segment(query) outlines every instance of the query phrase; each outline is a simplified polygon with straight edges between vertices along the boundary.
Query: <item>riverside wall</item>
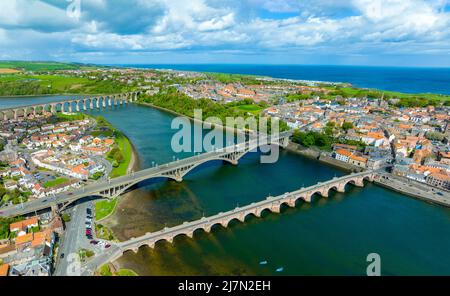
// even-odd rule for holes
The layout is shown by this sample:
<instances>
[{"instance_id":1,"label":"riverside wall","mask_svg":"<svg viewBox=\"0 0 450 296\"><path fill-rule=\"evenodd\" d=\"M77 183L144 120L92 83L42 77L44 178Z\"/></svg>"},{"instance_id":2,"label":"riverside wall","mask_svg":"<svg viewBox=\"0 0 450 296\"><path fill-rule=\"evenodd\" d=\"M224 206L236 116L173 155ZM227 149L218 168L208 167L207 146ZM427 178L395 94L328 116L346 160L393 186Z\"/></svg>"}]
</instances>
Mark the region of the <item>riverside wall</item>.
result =
<instances>
[{"instance_id":1,"label":"riverside wall","mask_svg":"<svg viewBox=\"0 0 450 296\"><path fill-rule=\"evenodd\" d=\"M314 159L331 166L337 167L344 170L352 172L360 172L364 170L363 168L359 167L337 160L329 155L329 153L314 149L304 147L296 143L290 142L286 149L291 152L296 153L309 158Z\"/></svg>"}]
</instances>

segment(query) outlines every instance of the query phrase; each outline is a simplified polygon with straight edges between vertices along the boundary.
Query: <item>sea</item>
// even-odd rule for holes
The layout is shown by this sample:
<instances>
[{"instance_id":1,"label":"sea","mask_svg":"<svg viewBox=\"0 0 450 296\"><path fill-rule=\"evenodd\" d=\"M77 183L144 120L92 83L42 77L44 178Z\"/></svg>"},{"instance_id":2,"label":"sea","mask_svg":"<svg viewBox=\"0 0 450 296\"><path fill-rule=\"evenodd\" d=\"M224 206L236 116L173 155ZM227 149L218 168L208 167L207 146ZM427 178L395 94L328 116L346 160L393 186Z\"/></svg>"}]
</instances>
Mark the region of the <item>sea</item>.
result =
<instances>
[{"instance_id":1,"label":"sea","mask_svg":"<svg viewBox=\"0 0 450 296\"><path fill-rule=\"evenodd\" d=\"M181 70L186 71L211 72L254 75L266 76L285 79L306 80L349 83L356 87L377 89L391 91L395 91L407 93L423 93L450 94L450 68L385 67L353 66L309 65L260 65L238 64L145 64L135 65L129 64L124 66L140 68L165 69Z\"/></svg>"}]
</instances>

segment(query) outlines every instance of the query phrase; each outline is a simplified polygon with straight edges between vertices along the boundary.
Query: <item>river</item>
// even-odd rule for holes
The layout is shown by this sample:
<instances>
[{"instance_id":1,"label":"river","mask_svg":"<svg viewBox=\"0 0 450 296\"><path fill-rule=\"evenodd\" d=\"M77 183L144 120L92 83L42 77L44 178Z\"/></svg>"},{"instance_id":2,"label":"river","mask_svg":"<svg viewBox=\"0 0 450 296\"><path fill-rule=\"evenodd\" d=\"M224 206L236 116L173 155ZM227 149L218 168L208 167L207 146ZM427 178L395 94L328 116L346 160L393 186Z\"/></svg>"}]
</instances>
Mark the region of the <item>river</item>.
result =
<instances>
[{"instance_id":1,"label":"river","mask_svg":"<svg viewBox=\"0 0 450 296\"><path fill-rule=\"evenodd\" d=\"M329 198L315 198L312 204L299 202L296 208L283 208L281 214L264 213L262 218L250 218L244 223L234 222L227 228L217 227L210 233L196 232L193 239L178 236L173 243L158 243L155 249L141 248L138 253L128 252L115 263L122 267L132 269L142 275L364 275L368 264L365 259L369 253L378 253L381 257L381 270L383 275L450 275L450 210L405 196L368 183L364 188L349 187L347 193L332 193ZM345 174L334 168L283 150L276 164L260 164L258 154L251 153L244 157L237 166L216 162L203 165L185 177L182 183L160 180L155 180L122 197L116 213L105 221L121 240L205 216L224 211L262 199L269 195L279 194ZM176 131L169 128L174 115L143 106L131 105L114 110L94 111L94 115L100 114L129 137L138 152L141 168L151 167L152 162L163 163L171 161L174 155L170 147L170 139ZM259 261L267 261L267 265L260 265ZM275 272L280 267L285 269L281 272Z\"/></svg>"}]
</instances>

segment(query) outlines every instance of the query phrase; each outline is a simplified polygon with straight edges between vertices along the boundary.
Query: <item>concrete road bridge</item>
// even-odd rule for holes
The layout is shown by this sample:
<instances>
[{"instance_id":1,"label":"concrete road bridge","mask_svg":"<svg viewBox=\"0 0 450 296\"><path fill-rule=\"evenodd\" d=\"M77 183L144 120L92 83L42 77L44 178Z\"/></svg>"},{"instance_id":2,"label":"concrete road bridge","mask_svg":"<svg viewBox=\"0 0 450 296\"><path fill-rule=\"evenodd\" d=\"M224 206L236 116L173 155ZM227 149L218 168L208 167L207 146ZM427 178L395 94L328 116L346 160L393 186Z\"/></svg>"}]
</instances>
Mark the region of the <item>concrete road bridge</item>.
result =
<instances>
[{"instance_id":1,"label":"concrete road bridge","mask_svg":"<svg viewBox=\"0 0 450 296\"><path fill-rule=\"evenodd\" d=\"M14 216L23 215L45 209L50 208L61 211L74 202L80 199L90 196L94 196L111 199L120 195L138 183L155 178L165 178L181 182L184 176L197 167L207 162L219 160L237 165L240 158L249 152L253 151L259 147L270 144L285 147L289 144L289 138L292 134L292 131L287 131L274 136L259 136L258 138L219 149L191 157L175 161L164 165L158 166L127 174L127 175L87 185L79 189L69 192L64 192L52 197L44 198L19 205L0 209L0 216Z\"/></svg>"},{"instance_id":2,"label":"concrete road bridge","mask_svg":"<svg viewBox=\"0 0 450 296\"><path fill-rule=\"evenodd\" d=\"M55 102L51 102L40 104L3 109L0 110L0 119L5 120L9 120L13 119L16 120L20 117L26 117L33 114L34 116L48 112L54 114L58 112L58 110L66 112L78 112L124 105L125 104L136 101L140 92L129 92L129 93L106 95L92 96L80 98L76 98Z\"/></svg>"},{"instance_id":3,"label":"concrete road bridge","mask_svg":"<svg viewBox=\"0 0 450 296\"><path fill-rule=\"evenodd\" d=\"M192 238L195 231L202 230L209 233L214 225L220 225L225 228L234 220L244 222L247 216L254 215L252 216L261 217L262 212L267 210L276 213L280 212L282 205L286 205L290 207L295 207L298 200L302 200L309 203L312 199L313 195L317 194L323 197L328 197L330 191L345 192L346 184L350 184L360 187L364 187L364 180L372 182L378 174L372 170L340 177L336 177L326 182L320 182L315 185L292 192L290 192L274 197L269 196L264 200L247 205L243 207L238 207L227 212L219 213L213 216L208 217L204 217L198 220L190 222L184 222L183 224L169 228L165 228L159 231L151 233L119 243L115 244L116 250L113 255L116 258L109 258L110 261L114 260L121 256L126 251L130 251L138 252L139 248L143 246L147 246L153 248L158 241L166 241L172 243L175 237L182 235Z\"/></svg>"}]
</instances>

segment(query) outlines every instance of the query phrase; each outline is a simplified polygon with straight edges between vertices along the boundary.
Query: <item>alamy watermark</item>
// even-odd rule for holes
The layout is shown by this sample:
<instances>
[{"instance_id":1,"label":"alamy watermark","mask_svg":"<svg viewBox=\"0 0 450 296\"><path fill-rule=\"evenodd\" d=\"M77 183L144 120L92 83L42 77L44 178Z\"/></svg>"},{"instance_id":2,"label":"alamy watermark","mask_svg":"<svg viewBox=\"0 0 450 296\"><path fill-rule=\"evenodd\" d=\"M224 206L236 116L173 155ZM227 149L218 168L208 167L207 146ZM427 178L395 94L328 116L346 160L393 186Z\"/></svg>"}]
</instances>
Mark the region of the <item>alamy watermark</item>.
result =
<instances>
[{"instance_id":1,"label":"alamy watermark","mask_svg":"<svg viewBox=\"0 0 450 296\"><path fill-rule=\"evenodd\" d=\"M381 274L381 256L377 253L371 253L367 256L366 260L369 264L367 267L366 272L367 276L380 276Z\"/></svg>"},{"instance_id":2,"label":"alamy watermark","mask_svg":"<svg viewBox=\"0 0 450 296\"><path fill-rule=\"evenodd\" d=\"M81 0L67 0L65 1L70 2L66 9L66 13L68 17L77 19L78 21L81 16Z\"/></svg>"},{"instance_id":3,"label":"alamy watermark","mask_svg":"<svg viewBox=\"0 0 450 296\"><path fill-rule=\"evenodd\" d=\"M279 140L279 120L273 118L269 120L266 116L258 118L252 117L245 118L241 117L226 117L225 122L217 117L209 117L203 120L203 113L201 109L196 109L194 112L194 124L189 118L181 116L173 119L171 125L172 129L178 130L173 136L171 142L171 148L174 153L200 153L216 151L231 152L238 152L243 151L245 143L251 144L252 151L258 148L262 152L261 157L261 163L273 163L277 161L279 157L279 145L270 145Z\"/></svg>"}]
</instances>

